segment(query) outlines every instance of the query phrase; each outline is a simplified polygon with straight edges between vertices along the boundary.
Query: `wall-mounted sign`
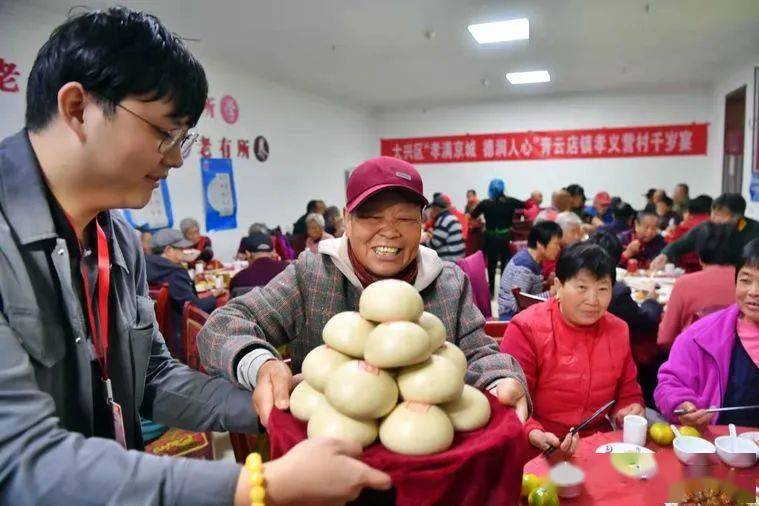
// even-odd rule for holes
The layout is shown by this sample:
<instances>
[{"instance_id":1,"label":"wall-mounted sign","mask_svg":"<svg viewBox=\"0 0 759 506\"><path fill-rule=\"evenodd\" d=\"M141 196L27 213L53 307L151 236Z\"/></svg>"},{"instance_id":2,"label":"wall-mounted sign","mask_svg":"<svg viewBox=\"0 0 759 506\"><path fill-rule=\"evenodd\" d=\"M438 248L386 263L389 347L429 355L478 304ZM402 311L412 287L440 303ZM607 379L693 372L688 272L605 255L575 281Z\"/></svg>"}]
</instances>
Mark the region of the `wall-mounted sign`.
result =
<instances>
[{"instance_id":1,"label":"wall-mounted sign","mask_svg":"<svg viewBox=\"0 0 759 506\"><path fill-rule=\"evenodd\" d=\"M536 131L412 138L381 139L381 154L403 159L418 164L559 159L647 157L702 155L707 153L707 123L694 124L605 128L574 130Z\"/></svg>"},{"instance_id":2,"label":"wall-mounted sign","mask_svg":"<svg viewBox=\"0 0 759 506\"><path fill-rule=\"evenodd\" d=\"M206 216L206 227L207 231L237 229L236 217L237 207L232 161L227 158L203 158L201 162L201 174Z\"/></svg>"}]
</instances>

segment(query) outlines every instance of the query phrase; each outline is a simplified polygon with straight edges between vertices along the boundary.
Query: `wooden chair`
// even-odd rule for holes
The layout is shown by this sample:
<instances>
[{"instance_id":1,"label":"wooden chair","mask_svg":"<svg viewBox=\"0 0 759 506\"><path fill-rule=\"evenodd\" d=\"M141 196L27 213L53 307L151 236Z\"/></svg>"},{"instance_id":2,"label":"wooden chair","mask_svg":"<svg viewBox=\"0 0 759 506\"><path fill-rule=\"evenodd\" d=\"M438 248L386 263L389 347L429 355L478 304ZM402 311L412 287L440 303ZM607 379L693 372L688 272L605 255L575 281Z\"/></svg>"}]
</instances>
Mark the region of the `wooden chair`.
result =
<instances>
[{"instance_id":1,"label":"wooden chair","mask_svg":"<svg viewBox=\"0 0 759 506\"><path fill-rule=\"evenodd\" d=\"M521 289L517 287L512 289L512 293L516 301L517 306L519 312L533 305L541 303L546 301L546 299L532 294L522 293Z\"/></svg>"},{"instance_id":2,"label":"wooden chair","mask_svg":"<svg viewBox=\"0 0 759 506\"><path fill-rule=\"evenodd\" d=\"M486 322L484 328L486 334L494 339L498 343L500 343L504 335L509 323L508 321L490 320Z\"/></svg>"},{"instance_id":3,"label":"wooden chair","mask_svg":"<svg viewBox=\"0 0 759 506\"><path fill-rule=\"evenodd\" d=\"M150 284L148 292L150 297L156 302L155 307L156 319L157 323L172 356L178 358L182 358L177 356L177 344L173 338L171 324L171 315L168 283L161 283L159 284Z\"/></svg>"},{"instance_id":4,"label":"wooden chair","mask_svg":"<svg viewBox=\"0 0 759 506\"><path fill-rule=\"evenodd\" d=\"M532 222L525 217L521 211L517 211L514 216L511 229L511 241L526 241L532 226Z\"/></svg>"},{"instance_id":5,"label":"wooden chair","mask_svg":"<svg viewBox=\"0 0 759 506\"><path fill-rule=\"evenodd\" d=\"M188 302L186 302L184 306L182 318L182 339L184 354L184 362L191 368L201 372L205 372L200 360L197 345L197 336L210 315Z\"/></svg>"}]
</instances>

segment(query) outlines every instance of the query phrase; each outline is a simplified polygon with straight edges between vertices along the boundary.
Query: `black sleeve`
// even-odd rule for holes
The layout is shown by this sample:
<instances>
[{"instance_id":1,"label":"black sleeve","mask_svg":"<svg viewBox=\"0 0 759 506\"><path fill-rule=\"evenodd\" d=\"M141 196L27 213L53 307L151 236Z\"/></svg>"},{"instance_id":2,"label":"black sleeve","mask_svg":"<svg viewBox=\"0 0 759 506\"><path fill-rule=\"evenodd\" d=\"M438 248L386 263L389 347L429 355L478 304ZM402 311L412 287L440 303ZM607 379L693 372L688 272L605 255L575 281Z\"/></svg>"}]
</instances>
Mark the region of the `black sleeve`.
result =
<instances>
[{"instance_id":1,"label":"black sleeve","mask_svg":"<svg viewBox=\"0 0 759 506\"><path fill-rule=\"evenodd\" d=\"M474 219L478 218L483 212L484 211L483 206L483 205L485 201L480 201L475 207L470 214L471 218Z\"/></svg>"},{"instance_id":2,"label":"black sleeve","mask_svg":"<svg viewBox=\"0 0 759 506\"><path fill-rule=\"evenodd\" d=\"M628 323L631 331L636 330L645 332L658 328L659 321L663 310L663 306L657 302L652 300L647 300L640 306L634 301L631 295L631 289L623 284L621 287L615 287L612 301L608 310L613 314Z\"/></svg>"}]
</instances>

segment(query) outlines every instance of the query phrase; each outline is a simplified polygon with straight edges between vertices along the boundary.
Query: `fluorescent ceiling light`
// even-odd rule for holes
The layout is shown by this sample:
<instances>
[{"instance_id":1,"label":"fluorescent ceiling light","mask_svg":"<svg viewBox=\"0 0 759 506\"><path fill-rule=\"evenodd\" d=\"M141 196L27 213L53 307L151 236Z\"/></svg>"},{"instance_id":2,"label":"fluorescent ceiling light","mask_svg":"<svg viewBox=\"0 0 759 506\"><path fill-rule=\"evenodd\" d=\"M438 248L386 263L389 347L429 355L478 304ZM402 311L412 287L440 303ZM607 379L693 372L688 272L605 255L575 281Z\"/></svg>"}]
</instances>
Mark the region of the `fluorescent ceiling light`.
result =
<instances>
[{"instance_id":1,"label":"fluorescent ceiling light","mask_svg":"<svg viewBox=\"0 0 759 506\"><path fill-rule=\"evenodd\" d=\"M511 20L479 24L469 25L468 29L478 43L483 44L519 40L529 39L529 20L525 18Z\"/></svg>"},{"instance_id":2,"label":"fluorescent ceiling light","mask_svg":"<svg viewBox=\"0 0 759 506\"><path fill-rule=\"evenodd\" d=\"M520 72L507 73L506 76L507 80L512 84L525 84L551 82L550 76L547 70L542 70L538 71Z\"/></svg>"}]
</instances>

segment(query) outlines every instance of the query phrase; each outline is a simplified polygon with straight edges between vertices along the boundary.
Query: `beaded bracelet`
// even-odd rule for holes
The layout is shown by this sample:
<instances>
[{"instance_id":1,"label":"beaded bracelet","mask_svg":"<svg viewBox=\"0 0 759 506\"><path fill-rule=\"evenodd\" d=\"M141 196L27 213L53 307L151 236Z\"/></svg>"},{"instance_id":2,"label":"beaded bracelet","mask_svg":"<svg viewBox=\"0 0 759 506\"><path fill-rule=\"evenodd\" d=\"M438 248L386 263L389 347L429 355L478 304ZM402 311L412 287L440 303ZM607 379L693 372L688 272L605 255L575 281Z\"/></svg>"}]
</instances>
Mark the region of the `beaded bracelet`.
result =
<instances>
[{"instance_id":1,"label":"beaded bracelet","mask_svg":"<svg viewBox=\"0 0 759 506\"><path fill-rule=\"evenodd\" d=\"M264 506L265 494L265 488L264 484L262 458L258 453L250 453L246 459L245 466L249 473L249 483L251 506Z\"/></svg>"}]
</instances>

